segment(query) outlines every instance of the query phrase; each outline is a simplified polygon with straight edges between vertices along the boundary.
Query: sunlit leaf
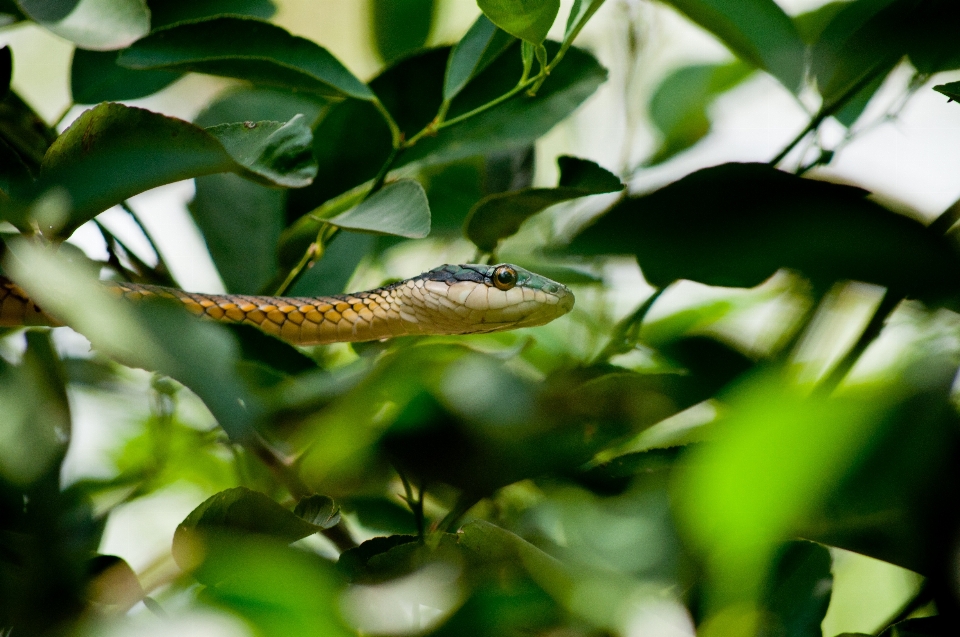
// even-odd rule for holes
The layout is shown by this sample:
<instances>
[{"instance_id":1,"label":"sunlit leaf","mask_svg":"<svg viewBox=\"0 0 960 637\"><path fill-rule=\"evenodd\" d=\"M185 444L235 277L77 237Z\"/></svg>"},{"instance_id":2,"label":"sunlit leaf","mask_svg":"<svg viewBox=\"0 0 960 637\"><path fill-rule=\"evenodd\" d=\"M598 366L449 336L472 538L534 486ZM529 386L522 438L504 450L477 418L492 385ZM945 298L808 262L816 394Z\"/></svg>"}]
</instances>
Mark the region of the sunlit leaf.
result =
<instances>
[{"instance_id":1,"label":"sunlit leaf","mask_svg":"<svg viewBox=\"0 0 960 637\"><path fill-rule=\"evenodd\" d=\"M118 53L94 51L77 48L74 53L71 65L71 92L75 103L82 104L94 104L105 101L131 100L147 96L157 92L182 77L183 73L172 71L138 71L127 69L116 64Z\"/></svg>"},{"instance_id":2,"label":"sunlit leaf","mask_svg":"<svg viewBox=\"0 0 960 637\"><path fill-rule=\"evenodd\" d=\"M805 47L792 20L773 0L665 0L701 26L715 35L745 62L767 71L775 77L788 89L794 92L799 91L803 77Z\"/></svg>"},{"instance_id":3,"label":"sunlit leaf","mask_svg":"<svg viewBox=\"0 0 960 637\"><path fill-rule=\"evenodd\" d=\"M526 220L547 208L558 203L585 196L622 191L623 186L617 177L591 161L565 156L559 158L560 172L560 182L558 188L534 188L488 196L477 203L470 211L464 225L464 234L480 249L487 252L494 251L500 241L515 234Z\"/></svg>"},{"instance_id":4,"label":"sunlit leaf","mask_svg":"<svg viewBox=\"0 0 960 637\"><path fill-rule=\"evenodd\" d=\"M430 233L430 211L425 192L418 182L411 180L401 180L388 185L353 208L325 221L331 225L350 230L400 236L410 238L424 238Z\"/></svg>"},{"instance_id":5,"label":"sunlit leaf","mask_svg":"<svg viewBox=\"0 0 960 637\"><path fill-rule=\"evenodd\" d=\"M378 53L383 60L388 63L405 56L423 47L430 33L435 11L436 0L406 0L399 2L392 0L374 0L371 7L374 39Z\"/></svg>"},{"instance_id":6,"label":"sunlit leaf","mask_svg":"<svg viewBox=\"0 0 960 637\"><path fill-rule=\"evenodd\" d=\"M370 101L376 97L368 86L360 81L324 48L306 39L294 36L281 28L254 18L232 17L219 17L176 25L155 31L122 52L117 60L120 65L133 69L161 69L173 71L191 71L248 80L256 84L308 92L330 97L350 97Z\"/></svg>"},{"instance_id":7,"label":"sunlit leaf","mask_svg":"<svg viewBox=\"0 0 960 637\"><path fill-rule=\"evenodd\" d=\"M894 213L866 198L866 192L852 187L804 179L758 164L727 164L701 170L651 194L623 201L574 239L571 250L583 253L636 254L647 280L660 287L682 278L713 285L753 288L781 268L796 269L822 289L839 280L856 280L882 285L912 296L934 300L960 289L956 255L944 239L912 219Z\"/></svg>"},{"instance_id":8,"label":"sunlit leaf","mask_svg":"<svg viewBox=\"0 0 960 637\"><path fill-rule=\"evenodd\" d=\"M123 48L150 32L150 12L144 0L68 0L57 2L50 2L43 0L16 0L21 11L53 33L83 48L95 50L110 50Z\"/></svg>"},{"instance_id":9,"label":"sunlit leaf","mask_svg":"<svg viewBox=\"0 0 960 637\"><path fill-rule=\"evenodd\" d=\"M478 0L477 4L487 17L500 28L510 34L534 44L539 44L544 41L560 9L560 0Z\"/></svg>"},{"instance_id":10,"label":"sunlit leaf","mask_svg":"<svg viewBox=\"0 0 960 637\"><path fill-rule=\"evenodd\" d=\"M716 98L743 82L751 73L751 69L740 61L726 64L698 65L680 68L664 79L652 97L649 108L651 120L662 136L662 141L651 157L646 161L646 165L656 165L693 146L710 132L711 126L708 109Z\"/></svg>"},{"instance_id":11,"label":"sunlit leaf","mask_svg":"<svg viewBox=\"0 0 960 637\"><path fill-rule=\"evenodd\" d=\"M443 96L444 100L450 100L460 92L470 80L481 72L501 54L514 41L513 37L495 25L485 16L481 14L468 31L452 50L450 54L444 79Z\"/></svg>"}]
</instances>

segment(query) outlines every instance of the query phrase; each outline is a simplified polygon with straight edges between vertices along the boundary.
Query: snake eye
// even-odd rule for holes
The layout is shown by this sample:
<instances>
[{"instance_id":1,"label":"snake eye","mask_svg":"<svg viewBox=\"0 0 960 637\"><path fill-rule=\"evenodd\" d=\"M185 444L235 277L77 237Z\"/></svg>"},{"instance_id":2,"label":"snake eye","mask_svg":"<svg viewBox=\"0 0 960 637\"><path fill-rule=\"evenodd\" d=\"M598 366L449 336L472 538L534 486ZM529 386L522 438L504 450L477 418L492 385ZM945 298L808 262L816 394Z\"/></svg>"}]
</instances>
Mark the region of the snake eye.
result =
<instances>
[{"instance_id":1,"label":"snake eye","mask_svg":"<svg viewBox=\"0 0 960 637\"><path fill-rule=\"evenodd\" d=\"M508 290L514 287L517 282L517 274L515 270L506 266L504 266L497 269L494 273L493 280L496 287L502 290Z\"/></svg>"}]
</instances>

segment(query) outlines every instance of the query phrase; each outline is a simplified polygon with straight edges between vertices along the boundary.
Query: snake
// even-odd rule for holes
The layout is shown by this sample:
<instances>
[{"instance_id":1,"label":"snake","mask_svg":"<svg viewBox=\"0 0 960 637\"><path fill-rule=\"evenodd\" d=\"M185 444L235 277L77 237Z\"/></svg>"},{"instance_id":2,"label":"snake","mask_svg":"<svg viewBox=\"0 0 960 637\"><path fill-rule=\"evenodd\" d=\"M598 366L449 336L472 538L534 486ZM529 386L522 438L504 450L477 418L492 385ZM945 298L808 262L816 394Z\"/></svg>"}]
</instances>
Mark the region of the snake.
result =
<instances>
[{"instance_id":1,"label":"snake","mask_svg":"<svg viewBox=\"0 0 960 637\"><path fill-rule=\"evenodd\" d=\"M104 283L109 290L130 301L140 301L151 297L173 299L197 316L217 322L252 325L293 345L304 346L334 343L371 341L411 335L458 335L486 333L543 325L569 312L575 303L574 294L564 285L515 265L502 263L493 265L473 264L443 265L411 278L367 291L348 294L314 297L298 297L192 293L170 287L114 281ZM41 308L12 280L0 277L0 327L45 325L64 325Z\"/></svg>"}]
</instances>

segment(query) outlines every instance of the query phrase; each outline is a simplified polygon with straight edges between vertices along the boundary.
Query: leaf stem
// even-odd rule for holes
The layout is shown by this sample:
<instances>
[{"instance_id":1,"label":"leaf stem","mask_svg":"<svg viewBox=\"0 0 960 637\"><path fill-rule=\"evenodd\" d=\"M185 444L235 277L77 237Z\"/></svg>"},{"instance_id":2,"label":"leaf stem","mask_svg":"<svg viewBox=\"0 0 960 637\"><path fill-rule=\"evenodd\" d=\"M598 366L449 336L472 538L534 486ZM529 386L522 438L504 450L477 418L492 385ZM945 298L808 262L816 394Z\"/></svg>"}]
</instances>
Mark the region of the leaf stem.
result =
<instances>
[{"instance_id":1,"label":"leaf stem","mask_svg":"<svg viewBox=\"0 0 960 637\"><path fill-rule=\"evenodd\" d=\"M130 205L128 200L125 200L120 203L121 208L126 211L137 226L149 244L157 259L157 264L154 271L163 278L173 281L171 273L158 247L153 238Z\"/></svg>"},{"instance_id":2,"label":"leaf stem","mask_svg":"<svg viewBox=\"0 0 960 637\"><path fill-rule=\"evenodd\" d=\"M315 241L311 243L299 261L288 273L285 279L275 290L273 294L276 296L280 296L286 293L310 266L314 262L320 259L324 254L326 245L335 233L337 229L324 222L321 226Z\"/></svg>"},{"instance_id":3,"label":"leaf stem","mask_svg":"<svg viewBox=\"0 0 960 637\"><path fill-rule=\"evenodd\" d=\"M391 114L382 103L379 99L374 99L372 103L384 119L391 132L392 144L395 149L399 147L403 142L403 134L395 120Z\"/></svg>"}]
</instances>

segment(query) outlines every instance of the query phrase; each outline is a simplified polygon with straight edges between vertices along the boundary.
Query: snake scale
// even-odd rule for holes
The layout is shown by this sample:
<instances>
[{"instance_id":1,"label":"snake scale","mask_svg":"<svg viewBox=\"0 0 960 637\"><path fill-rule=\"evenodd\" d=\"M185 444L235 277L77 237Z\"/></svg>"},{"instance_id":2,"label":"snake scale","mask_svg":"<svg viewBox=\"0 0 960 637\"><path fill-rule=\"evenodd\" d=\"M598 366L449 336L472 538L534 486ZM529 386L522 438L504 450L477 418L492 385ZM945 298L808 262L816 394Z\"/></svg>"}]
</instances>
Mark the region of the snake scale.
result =
<instances>
[{"instance_id":1,"label":"snake scale","mask_svg":"<svg viewBox=\"0 0 960 637\"><path fill-rule=\"evenodd\" d=\"M194 314L220 322L249 324L295 345L306 345L377 340L407 335L449 335L493 332L545 324L569 311L574 305L574 296L566 286L511 264L485 265L467 264L441 266L415 277L365 292L321 297L288 297L199 294L166 287L109 281L106 287L133 302L150 296L177 300ZM45 325L55 326L62 324L38 307L18 285L0 276L0 326Z\"/></svg>"}]
</instances>

